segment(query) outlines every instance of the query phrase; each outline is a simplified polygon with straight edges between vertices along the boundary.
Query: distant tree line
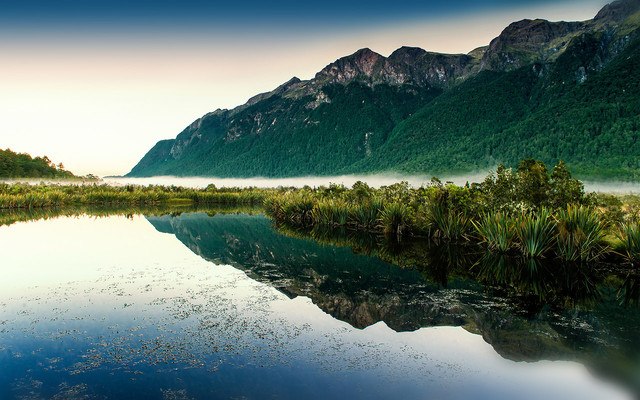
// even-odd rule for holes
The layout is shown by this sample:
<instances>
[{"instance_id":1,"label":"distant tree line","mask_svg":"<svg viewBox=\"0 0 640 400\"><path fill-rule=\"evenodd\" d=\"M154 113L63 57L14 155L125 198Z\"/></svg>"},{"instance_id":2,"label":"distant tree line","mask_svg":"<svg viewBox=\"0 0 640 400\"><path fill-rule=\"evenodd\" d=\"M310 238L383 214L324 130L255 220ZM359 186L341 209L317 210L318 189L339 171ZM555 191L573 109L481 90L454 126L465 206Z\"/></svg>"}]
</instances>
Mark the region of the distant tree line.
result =
<instances>
[{"instance_id":1,"label":"distant tree line","mask_svg":"<svg viewBox=\"0 0 640 400\"><path fill-rule=\"evenodd\" d=\"M56 164L46 156L40 157L33 157L25 153L17 153L9 149L4 150L0 149L0 178L72 178L76 177L71 172L67 171L62 163Z\"/></svg>"}]
</instances>

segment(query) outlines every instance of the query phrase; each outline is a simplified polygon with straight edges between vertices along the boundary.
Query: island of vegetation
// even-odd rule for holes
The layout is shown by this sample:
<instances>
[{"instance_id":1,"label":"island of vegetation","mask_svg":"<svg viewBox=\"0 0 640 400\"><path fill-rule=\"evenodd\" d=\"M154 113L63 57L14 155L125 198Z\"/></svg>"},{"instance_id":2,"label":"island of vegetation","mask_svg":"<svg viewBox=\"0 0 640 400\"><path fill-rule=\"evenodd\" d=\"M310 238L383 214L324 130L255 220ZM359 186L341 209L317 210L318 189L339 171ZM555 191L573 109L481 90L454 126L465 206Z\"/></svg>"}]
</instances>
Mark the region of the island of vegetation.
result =
<instances>
[{"instance_id":1,"label":"island of vegetation","mask_svg":"<svg viewBox=\"0 0 640 400\"><path fill-rule=\"evenodd\" d=\"M429 185L413 188L406 182L375 188L359 181L350 188L334 184L313 188L282 187L271 189L245 188L218 188L213 185L198 190L173 186L105 185L52 185L0 184L0 208L5 210L93 206L216 205L259 205L278 226L311 232L315 230L366 232L381 235L396 241L419 239L476 247L472 251L483 251L528 259L556 259L560 262L593 263L613 261L635 271L640 261L640 199L634 196L619 197L585 192L582 183L573 177L563 162L559 162L550 172L542 161L526 159L515 169L500 166L482 182L459 186L433 178Z\"/></svg>"}]
</instances>

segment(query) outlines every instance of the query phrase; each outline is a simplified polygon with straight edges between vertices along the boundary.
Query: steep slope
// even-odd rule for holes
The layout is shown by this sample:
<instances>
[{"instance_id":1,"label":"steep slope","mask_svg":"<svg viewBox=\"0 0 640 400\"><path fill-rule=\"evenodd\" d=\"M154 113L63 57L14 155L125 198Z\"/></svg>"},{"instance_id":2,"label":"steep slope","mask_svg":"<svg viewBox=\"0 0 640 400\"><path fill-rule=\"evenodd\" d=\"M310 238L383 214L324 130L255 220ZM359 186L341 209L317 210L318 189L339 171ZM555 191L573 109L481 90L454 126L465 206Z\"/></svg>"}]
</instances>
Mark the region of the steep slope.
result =
<instances>
[{"instance_id":1,"label":"steep slope","mask_svg":"<svg viewBox=\"0 0 640 400\"><path fill-rule=\"evenodd\" d=\"M172 175L234 176L239 177L324 175L394 170L415 173L464 172L493 166L500 162L514 164L522 157L536 157L548 162L563 158L579 176L638 177L640 167L635 160L640 153L635 143L638 109L638 67L637 52L640 22L640 0L621 0L604 7L593 20L578 22L551 22L543 20L523 20L511 24L487 46L465 55L438 54L412 47L402 47L386 57L365 48L331 63L309 80L292 79L271 92L258 95L233 110L217 110L195 121L174 139L158 142L132 170L129 176Z\"/></svg>"},{"instance_id":2,"label":"steep slope","mask_svg":"<svg viewBox=\"0 0 640 400\"><path fill-rule=\"evenodd\" d=\"M623 35L617 35L613 32L584 32L572 38L565 51L551 64L536 63L505 72L483 72L446 93L397 126L387 142L371 158L353 166L352 171L379 171L393 169L412 172L419 171L434 173L472 170L494 166L498 161L513 165L523 158L536 157L552 165L562 158L581 176L640 178L640 146L637 142L640 120L640 31L636 30Z\"/></svg>"},{"instance_id":3,"label":"steep slope","mask_svg":"<svg viewBox=\"0 0 640 400\"><path fill-rule=\"evenodd\" d=\"M448 55L429 53L421 49L403 47L387 58L365 48L351 55L337 60L324 68L312 80L304 81L294 78L272 91L255 96L245 104L232 110L217 110L195 121L173 140L164 140L157 143L132 170L128 176L172 175L263 176L284 176L314 174L331 174L367 157L386 141L388 134L398 123L442 93L445 88L466 77L480 59L465 55Z\"/></svg>"}]
</instances>

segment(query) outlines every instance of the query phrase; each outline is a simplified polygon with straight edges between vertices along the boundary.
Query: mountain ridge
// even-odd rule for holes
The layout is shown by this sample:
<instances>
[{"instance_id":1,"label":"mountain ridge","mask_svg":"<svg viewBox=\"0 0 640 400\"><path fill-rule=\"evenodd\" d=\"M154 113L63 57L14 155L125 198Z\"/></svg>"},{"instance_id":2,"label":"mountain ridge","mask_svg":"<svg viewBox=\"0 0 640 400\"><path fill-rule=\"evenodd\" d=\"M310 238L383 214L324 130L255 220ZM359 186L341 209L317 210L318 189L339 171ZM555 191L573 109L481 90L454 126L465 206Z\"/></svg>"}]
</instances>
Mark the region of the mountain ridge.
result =
<instances>
[{"instance_id":1,"label":"mountain ridge","mask_svg":"<svg viewBox=\"0 0 640 400\"><path fill-rule=\"evenodd\" d=\"M388 171L421 172L466 171L487 167L489 162L512 162L509 156L496 153L472 158L457 154L447 156L460 162L415 162L418 158L402 160L418 151L430 153L429 139L438 136L438 129L457 141L455 147L464 152L463 142L482 142L483 137L501 135L495 128L512 129L545 104L556 102L601 72L638 38L640 0L622 0L606 5L592 20L575 22L554 22L538 19L526 19L512 23L487 45L465 54L432 53L421 48L402 46L387 57L365 48L331 62L309 80L293 78L271 91L254 96L242 105L230 110L217 110L194 121L175 138L158 142L132 170L128 176L170 175L249 176L295 176ZM459 112L441 125L407 133L405 127L432 106L443 103L459 91L463 92L454 108L460 108ZM513 98L504 95L515 90L488 80L494 74L504 81L520 87L523 83L511 78L521 75L528 86L524 97L513 93ZM496 118L487 115L492 109L482 106L490 98L502 98L493 109L515 114L488 126L484 121ZM452 125L473 115L477 119L468 125L472 136L467 137L452 133L456 129ZM420 136L412 149L394 145L389 139L403 135L398 141ZM532 147L527 155L554 162L554 155ZM634 108L637 89L630 87L623 97L631 98ZM639 165L623 173L624 177L635 177L640 169ZM478 97L474 105L468 101L478 90L486 92L484 98ZM390 155L384 148L394 148L396 153ZM630 79L639 71L632 67ZM326 158L318 157L317 152L325 152ZM450 114L448 109L440 109L439 113ZM477 84L486 80L484 89ZM467 111L461 109L459 103L464 103ZM591 168L587 175L599 172Z\"/></svg>"}]
</instances>

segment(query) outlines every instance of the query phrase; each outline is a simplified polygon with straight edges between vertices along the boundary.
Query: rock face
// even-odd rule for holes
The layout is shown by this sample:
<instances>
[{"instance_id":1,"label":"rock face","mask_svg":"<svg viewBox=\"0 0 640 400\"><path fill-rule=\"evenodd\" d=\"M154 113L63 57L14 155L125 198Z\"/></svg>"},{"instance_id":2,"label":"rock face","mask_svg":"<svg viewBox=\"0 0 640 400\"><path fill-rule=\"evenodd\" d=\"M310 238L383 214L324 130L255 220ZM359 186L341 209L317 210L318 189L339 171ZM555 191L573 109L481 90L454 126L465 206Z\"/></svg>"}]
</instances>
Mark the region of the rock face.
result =
<instances>
[{"instance_id":1,"label":"rock face","mask_svg":"<svg viewBox=\"0 0 640 400\"><path fill-rule=\"evenodd\" d=\"M594 21L599 22L622 22L622 21L640 10L640 0L617 0L603 7L594 18Z\"/></svg>"},{"instance_id":2,"label":"rock face","mask_svg":"<svg viewBox=\"0 0 640 400\"><path fill-rule=\"evenodd\" d=\"M482 68L505 71L516 69L533 62L543 62L565 50L567 45L577 32L581 31L586 26L582 22L551 22L544 20L525 20L510 24L496 39L492 40L483 56L481 64Z\"/></svg>"},{"instance_id":3,"label":"rock face","mask_svg":"<svg viewBox=\"0 0 640 400\"><path fill-rule=\"evenodd\" d=\"M183 176L195 175L247 177L252 176L293 176L352 173L394 169L415 173L430 167L424 163L411 163L411 155L405 155L392 163L386 162L392 158L380 151L394 137L404 121L420 110L441 102L434 99L460 91L469 91L461 100L474 98L476 103L465 105L465 111L447 124L456 124L460 119L477 118L477 124L467 129L482 138L504 131L508 126L488 124L481 108L484 101L504 97L504 104L497 104L493 111L512 108L511 99L504 95L510 88L497 86L478 99L476 94L488 84L487 77L512 73L527 69L533 73L535 82L526 77L530 93L524 108L535 111L541 98L548 104L571 89L570 85L583 85L603 70L638 38L640 0L620 0L605 6L593 20L578 22L555 22L527 19L512 23L487 45L465 54L441 54L414 47L401 47L387 57L366 48L332 62L307 81L293 78L271 91L254 96L244 104L231 110L217 110L196 120L174 139L158 142L130 172L128 176L174 175ZM409 135L398 140L410 146L421 146L423 136L444 133L445 126L424 127L427 123L419 123ZM458 170L485 168L476 157L453 162ZM515 152L509 149L495 154L490 147L483 156L487 164L505 161L503 154ZM554 158L543 148L527 156ZM402 145L393 145L390 154L400 154ZM431 145L417 149L424 154L432 151ZM436 114L449 113L451 104ZM468 137L460 139L471 143L479 139ZM600 130L589 125L586 130ZM521 109L513 112L524 115Z\"/></svg>"}]
</instances>

